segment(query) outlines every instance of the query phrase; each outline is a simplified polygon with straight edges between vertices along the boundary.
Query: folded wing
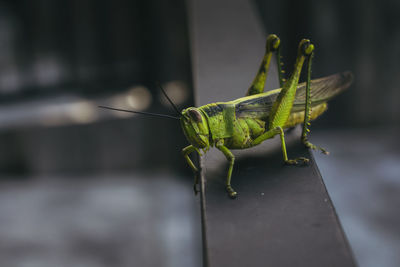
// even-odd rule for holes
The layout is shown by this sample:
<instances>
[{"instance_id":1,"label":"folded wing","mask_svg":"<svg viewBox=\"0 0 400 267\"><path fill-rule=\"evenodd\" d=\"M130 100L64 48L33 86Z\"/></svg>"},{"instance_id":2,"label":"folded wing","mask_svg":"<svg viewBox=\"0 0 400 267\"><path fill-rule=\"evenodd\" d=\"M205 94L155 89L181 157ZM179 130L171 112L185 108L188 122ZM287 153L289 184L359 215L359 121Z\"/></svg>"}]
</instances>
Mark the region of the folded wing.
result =
<instances>
[{"instance_id":1,"label":"folded wing","mask_svg":"<svg viewBox=\"0 0 400 267\"><path fill-rule=\"evenodd\" d=\"M344 72L317 79L311 81L311 88L310 92L311 104L311 108L329 100L349 87L353 78L352 72ZM273 104L278 96L280 89L256 95L259 97L245 98L243 100L235 104L235 109L236 117L245 117L263 119L268 118L270 112ZM292 113L303 111L305 107L306 83L300 83L297 88L296 95L291 112Z\"/></svg>"}]
</instances>

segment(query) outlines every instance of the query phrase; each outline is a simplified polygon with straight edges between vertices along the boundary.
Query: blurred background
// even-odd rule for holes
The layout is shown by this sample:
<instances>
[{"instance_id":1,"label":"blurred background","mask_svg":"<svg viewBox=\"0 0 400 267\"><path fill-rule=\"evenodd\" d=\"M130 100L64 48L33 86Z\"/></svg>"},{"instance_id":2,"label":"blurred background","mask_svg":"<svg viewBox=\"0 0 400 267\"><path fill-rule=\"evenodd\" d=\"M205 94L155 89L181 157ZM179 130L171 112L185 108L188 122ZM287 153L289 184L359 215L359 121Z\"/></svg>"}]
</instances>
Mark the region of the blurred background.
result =
<instances>
[{"instance_id":1,"label":"blurred background","mask_svg":"<svg viewBox=\"0 0 400 267\"><path fill-rule=\"evenodd\" d=\"M192 176L179 152L187 144L177 121L102 110L96 106L103 105L174 115L174 111L154 83L159 81L180 109L194 104L191 52L190 14L187 1L181 0L60 1L42 0L28 1L0 0L0 266L201 266L201 238L199 202L192 192ZM285 69L290 73L299 40L308 37L316 44L316 54L313 63L313 78L351 69L355 76L354 84L347 92L331 102L328 112L312 125L311 141L325 146L332 154L328 157L314 154L356 258L360 266L400 266L400 164L400 146L397 139L400 120L400 89L400 24L397 15L400 10L400 3L394 0L374 1L257 1L251 1L254 15L267 32L281 36ZM256 60L254 73L260 63Z\"/></svg>"},{"instance_id":2,"label":"blurred background","mask_svg":"<svg viewBox=\"0 0 400 267\"><path fill-rule=\"evenodd\" d=\"M187 144L176 120L144 117L98 109L99 105L176 115L155 84L159 82L179 107L193 106L187 15L184 1L63 1L0 1L0 177L0 266L201 266L200 210L192 189L192 175L182 158L180 150Z\"/></svg>"}]
</instances>

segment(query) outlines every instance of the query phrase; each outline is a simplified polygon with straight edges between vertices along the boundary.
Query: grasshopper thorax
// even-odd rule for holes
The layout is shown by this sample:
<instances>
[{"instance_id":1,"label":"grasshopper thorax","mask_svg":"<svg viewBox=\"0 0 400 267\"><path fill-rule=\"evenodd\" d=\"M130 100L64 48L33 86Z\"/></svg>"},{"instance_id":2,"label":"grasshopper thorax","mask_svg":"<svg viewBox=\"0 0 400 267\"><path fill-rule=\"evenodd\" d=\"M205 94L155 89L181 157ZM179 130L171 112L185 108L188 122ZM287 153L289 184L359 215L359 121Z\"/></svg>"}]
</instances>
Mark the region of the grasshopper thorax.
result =
<instances>
[{"instance_id":1,"label":"grasshopper thorax","mask_svg":"<svg viewBox=\"0 0 400 267\"><path fill-rule=\"evenodd\" d=\"M185 135L187 139L194 147L201 148L207 148L210 146L209 137L209 129L208 125L207 120L200 110L196 108L192 107L182 110L182 115L180 118L181 126Z\"/></svg>"}]
</instances>

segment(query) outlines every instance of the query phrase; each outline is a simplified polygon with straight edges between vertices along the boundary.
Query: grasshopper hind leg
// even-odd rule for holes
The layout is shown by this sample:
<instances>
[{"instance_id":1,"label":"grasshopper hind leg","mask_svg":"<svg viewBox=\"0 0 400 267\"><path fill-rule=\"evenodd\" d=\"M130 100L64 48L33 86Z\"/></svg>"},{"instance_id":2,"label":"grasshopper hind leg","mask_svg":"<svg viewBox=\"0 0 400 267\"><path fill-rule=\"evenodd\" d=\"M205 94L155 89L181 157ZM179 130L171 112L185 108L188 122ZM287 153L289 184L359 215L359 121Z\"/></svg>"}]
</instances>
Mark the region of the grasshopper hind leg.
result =
<instances>
[{"instance_id":1,"label":"grasshopper hind leg","mask_svg":"<svg viewBox=\"0 0 400 267\"><path fill-rule=\"evenodd\" d=\"M308 148L315 150L320 150L322 154L329 155L329 151L328 151L324 148L317 146L313 144L306 139L302 139L303 144Z\"/></svg>"},{"instance_id":2,"label":"grasshopper hind leg","mask_svg":"<svg viewBox=\"0 0 400 267\"><path fill-rule=\"evenodd\" d=\"M253 81L246 94L246 96L248 96L263 93L264 91L265 82L266 80L270 64L273 51L279 53L280 41L279 37L278 37L274 34L270 34L267 38L266 44L266 48L264 56L256 76ZM278 62L280 62L280 58L279 57Z\"/></svg>"},{"instance_id":3,"label":"grasshopper hind leg","mask_svg":"<svg viewBox=\"0 0 400 267\"><path fill-rule=\"evenodd\" d=\"M312 61L314 53L313 53L308 57L307 70L306 92L305 106L305 110L303 128L301 139L302 143L308 148L315 150L319 150L324 154L329 155L329 152L325 149L321 147L319 147L313 144L308 141L308 134L310 131L308 127L310 124L311 103L310 94L311 73L311 69Z\"/></svg>"}]
</instances>

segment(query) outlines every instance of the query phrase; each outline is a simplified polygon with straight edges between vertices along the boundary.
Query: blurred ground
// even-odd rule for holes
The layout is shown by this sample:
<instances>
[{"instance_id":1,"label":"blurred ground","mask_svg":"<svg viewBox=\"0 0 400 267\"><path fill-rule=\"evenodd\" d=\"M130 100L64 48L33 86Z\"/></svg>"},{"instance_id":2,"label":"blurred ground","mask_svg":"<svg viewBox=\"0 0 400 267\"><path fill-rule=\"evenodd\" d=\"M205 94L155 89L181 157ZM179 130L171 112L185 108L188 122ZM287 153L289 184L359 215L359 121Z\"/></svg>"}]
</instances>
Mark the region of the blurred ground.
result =
<instances>
[{"instance_id":1,"label":"blurred ground","mask_svg":"<svg viewBox=\"0 0 400 267\"><path fill-rule=\"evenodd\" d=\"M37 177L29 180L0 180L0 266L15 267L54 267L71 266L78 267L157 266L176 267L201 266L201 246L199 209L192 191L191 182L183 177L165 173L155 174L115 174L96 176Z\"/></svg>"},{"instance_id":2,"label":"blurred ground","mask_svg":"<svg viewBox=\"0 0 400 267\"><path fill-rule=\"evenodd\" d=\"M351 246L359 265L363 267L373 267L377 266L394 267L400 266L400 215L399 211L400 203L400 143L398 139L398 128L367 128L365 129L312 131L311 139L313 143L326 147L331 153L328 157L319 153L314 153L319 168Z\"/></svg>"}]
</instances>

